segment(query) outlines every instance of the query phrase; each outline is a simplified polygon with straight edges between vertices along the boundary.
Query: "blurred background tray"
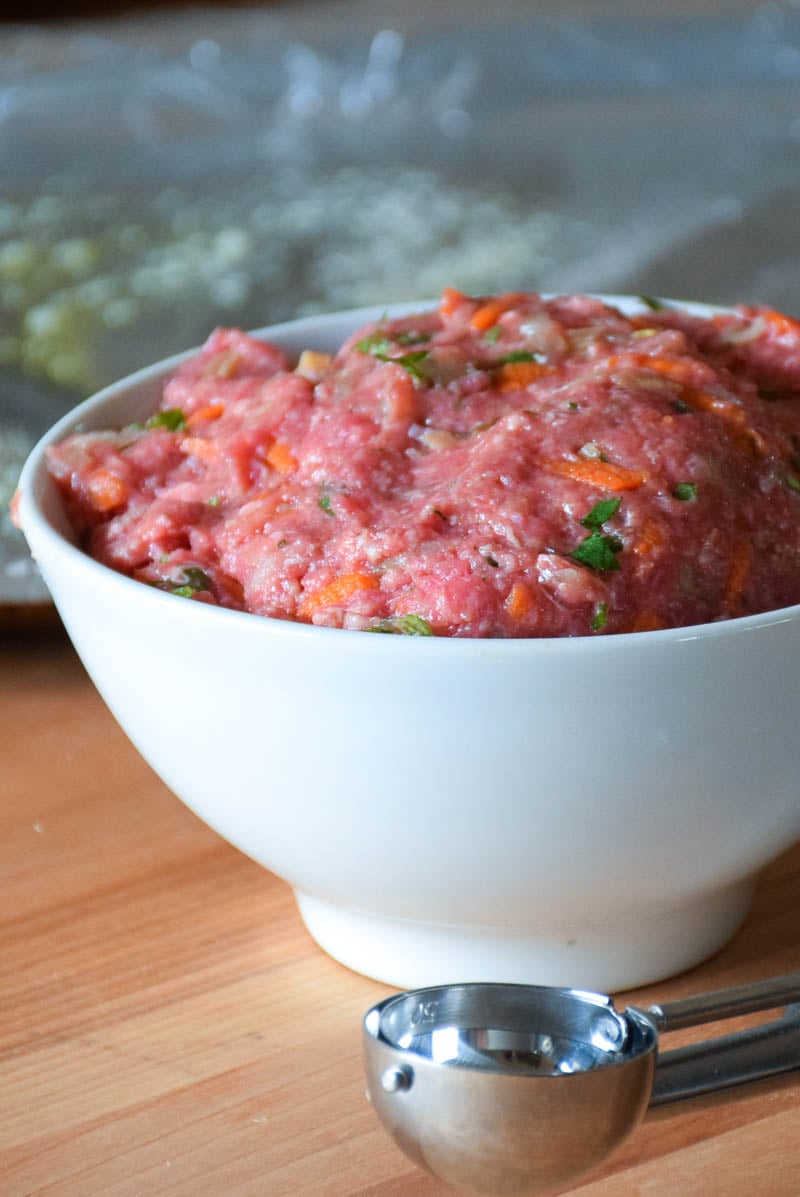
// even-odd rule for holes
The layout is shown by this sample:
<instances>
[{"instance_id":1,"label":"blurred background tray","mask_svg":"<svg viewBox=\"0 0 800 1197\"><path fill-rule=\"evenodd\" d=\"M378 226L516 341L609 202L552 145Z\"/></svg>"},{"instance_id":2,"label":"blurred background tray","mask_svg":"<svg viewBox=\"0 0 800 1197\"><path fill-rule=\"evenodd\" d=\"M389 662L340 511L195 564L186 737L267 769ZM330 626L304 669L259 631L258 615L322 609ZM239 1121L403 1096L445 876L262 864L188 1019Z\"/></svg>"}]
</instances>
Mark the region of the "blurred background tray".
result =
<instances>
[{"instance_id":1,"label":"blurred background tray","mask_svg":"<svg viewBox=\"0 0 800 1197\"><path fill-rule=\"evenodd\" d=\"M505 288L637 292L728 302L766 302L800 314L800 12L789 3L632 6L628 2L550 7L500 1L489 9L470 0L446 12L416 3L379 5L342 0L241 9L221 8L2 26L0 42L0 610L47 603L46 591L5 511L23 459L36 437L75 401L139 366L199 343L219 323L250 328L316 311L429 296L448 284L479 292Z\"/></svg>"}]
</instances>

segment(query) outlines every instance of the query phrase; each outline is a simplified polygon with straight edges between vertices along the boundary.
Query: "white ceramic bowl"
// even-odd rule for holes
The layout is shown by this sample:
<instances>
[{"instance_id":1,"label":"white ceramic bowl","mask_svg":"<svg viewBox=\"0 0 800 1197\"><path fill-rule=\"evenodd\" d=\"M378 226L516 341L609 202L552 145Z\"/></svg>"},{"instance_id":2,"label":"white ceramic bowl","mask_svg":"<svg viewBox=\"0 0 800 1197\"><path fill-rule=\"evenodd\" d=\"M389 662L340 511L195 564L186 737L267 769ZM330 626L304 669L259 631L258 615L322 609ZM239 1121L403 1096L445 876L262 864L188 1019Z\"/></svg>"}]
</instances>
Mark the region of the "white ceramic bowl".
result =
<instances>
[{"instance_id":1,"label":"white ceramic bowl","mask_svg":"<svg viewBox=\"0 0 800 1197\"><path fill-rule=\"evenodd\" d=\"M129 377L78 407L38 444L21 475L21 514L25 533L72 639L97 687L131 740L175 794L227 839L290 883L309 931L330 954L361 972L404 987L483 980L574 985L610 990L649 982L699 962L729 939L745 916L758 870L800 836L800 607L692 628L574 639L511 641L379 636L289 623L178 600L96 564L75 547L60 498L45 469L44 448L75 430L120 426L152 410L175 359ZM360 311L298 321L262 332L289 351L335 348L353 329L382 312Z\"/></svg>"}]
</instances>

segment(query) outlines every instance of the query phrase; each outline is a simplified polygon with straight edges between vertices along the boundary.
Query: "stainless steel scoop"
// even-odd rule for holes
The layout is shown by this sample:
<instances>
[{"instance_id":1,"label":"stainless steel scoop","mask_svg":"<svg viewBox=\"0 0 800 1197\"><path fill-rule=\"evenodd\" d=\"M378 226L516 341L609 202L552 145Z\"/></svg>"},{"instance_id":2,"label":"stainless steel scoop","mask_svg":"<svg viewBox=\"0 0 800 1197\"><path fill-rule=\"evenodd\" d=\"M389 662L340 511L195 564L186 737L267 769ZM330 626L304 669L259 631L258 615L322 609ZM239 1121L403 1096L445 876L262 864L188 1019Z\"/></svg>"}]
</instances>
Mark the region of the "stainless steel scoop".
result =
<instances>
[{"instance_id":1,"label":"stainless steel scoop","mask_svg":"<svg viewBox=\"0 0 800 1197\"><path fill-rule=\"evenodd\" d=\"M637 1126L648 1108L722 1090L797 1068L800 1064L800 1003L800 973L759 983L620 1014L607 996L574 989L484 983L445 986L401 993L374 1006L365 1016L363 1036L368 1095L383 1123L407 1155L451 1185L476 1193L501 1195L550 1194L563 1190L602 1163ZM659 1033L786 1005L785 1013L777 1021L658 1055Z\"/></svg>"}]
</instances>

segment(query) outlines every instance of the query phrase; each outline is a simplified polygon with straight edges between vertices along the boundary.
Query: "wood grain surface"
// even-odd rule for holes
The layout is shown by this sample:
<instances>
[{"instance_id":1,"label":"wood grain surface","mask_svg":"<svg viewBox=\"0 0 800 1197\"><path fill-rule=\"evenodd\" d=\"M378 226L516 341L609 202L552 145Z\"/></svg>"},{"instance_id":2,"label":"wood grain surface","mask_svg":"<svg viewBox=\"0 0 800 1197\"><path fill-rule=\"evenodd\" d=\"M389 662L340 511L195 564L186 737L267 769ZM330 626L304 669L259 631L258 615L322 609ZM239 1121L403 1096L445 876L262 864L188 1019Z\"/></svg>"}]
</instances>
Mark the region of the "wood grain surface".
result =
<instances>
[{"instance_id":1,"label":"wood grain surface","mask_svg":"<svg viewBox=\"0 0 800 1197\"><path fill-rule=\"evenodd\" d=\"M360 1015L390 990L336 964L317 949L304 930L287 886L216 837L161 784L116 727L61 632L13 629L0 645L0 1197L442 1197L451 1190L412 1166L384 1134L365 1099L360 1060ZM800 1073L774 1083L749 1087L728 1100L698 1101L653 1114L603 1172L573 1191L584 1197L797 1197L800 1192ZM729 946L703 967L636 995L637 1002L667 998L800 969L800 845L765 870L748 923Z\"/></svg>"}]
</instances>

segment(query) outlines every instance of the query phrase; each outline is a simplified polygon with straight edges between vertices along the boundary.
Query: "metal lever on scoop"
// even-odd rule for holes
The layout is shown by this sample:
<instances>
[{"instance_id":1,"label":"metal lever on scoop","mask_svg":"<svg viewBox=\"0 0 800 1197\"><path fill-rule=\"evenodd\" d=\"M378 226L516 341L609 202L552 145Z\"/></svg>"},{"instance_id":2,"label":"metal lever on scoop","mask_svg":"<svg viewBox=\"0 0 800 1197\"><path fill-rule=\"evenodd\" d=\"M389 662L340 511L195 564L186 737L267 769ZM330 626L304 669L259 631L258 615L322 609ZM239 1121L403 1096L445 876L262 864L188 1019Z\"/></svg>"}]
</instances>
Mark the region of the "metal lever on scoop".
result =
<instances>
[{"instance_id":1,"label":"metal lever on scoop","mask_svg":"<svg viewBox=\"0 0 800 1197\"><path fill-rule=\"evenodd\" d=\"M658 1059L650 1105L656 1107L693 1097L719 1092L746 1083L760 1080L796 1069L800 1061L800 973L650 1007L646 1012L661 1033L785 1006L784 1016L772 1022L661 1054Z\"/></svg>"}]
</instances>

